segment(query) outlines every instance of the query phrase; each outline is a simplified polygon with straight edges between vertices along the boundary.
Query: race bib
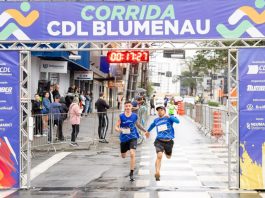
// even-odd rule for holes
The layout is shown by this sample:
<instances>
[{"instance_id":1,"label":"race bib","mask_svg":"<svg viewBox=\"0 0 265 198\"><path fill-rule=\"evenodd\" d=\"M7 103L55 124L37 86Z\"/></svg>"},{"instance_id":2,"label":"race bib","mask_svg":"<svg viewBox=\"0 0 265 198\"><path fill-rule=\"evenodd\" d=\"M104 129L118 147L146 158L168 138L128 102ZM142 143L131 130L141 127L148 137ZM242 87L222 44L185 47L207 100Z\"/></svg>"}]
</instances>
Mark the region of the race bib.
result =
<instances>
[{"instance_id":1,"label":"race bib","mask_svg":"<svg viewBox=\"0 0 265 198\"><path fill-rule=\"evenodd\" d=\"M130 128L121 128L123 134L130 134L131 132Z\"/></svg>"},{"instance_id":2,"label":"race bib","mask_svg":"<svg viewBox=\"0 0 265 198\"><path fill-rule=\"evenodd\" d=\"M159 133L160 132L168 130L167 125L168 124L162 124L164 125L159 125L157 128Z\"/></svg>"}]
</instances>

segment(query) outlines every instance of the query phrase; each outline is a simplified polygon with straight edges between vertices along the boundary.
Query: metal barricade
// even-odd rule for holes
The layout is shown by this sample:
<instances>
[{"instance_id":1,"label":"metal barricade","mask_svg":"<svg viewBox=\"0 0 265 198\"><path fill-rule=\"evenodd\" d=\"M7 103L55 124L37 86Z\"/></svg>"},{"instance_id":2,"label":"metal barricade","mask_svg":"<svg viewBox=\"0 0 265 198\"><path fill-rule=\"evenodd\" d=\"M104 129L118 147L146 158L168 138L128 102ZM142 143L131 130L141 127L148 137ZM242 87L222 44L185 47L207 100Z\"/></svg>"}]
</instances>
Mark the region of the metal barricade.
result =
<instances>
[{"instance_id":1,"label":"metal barricade","mask_svg":"<svg viewBox=\"0 0 265 198\"><path fill-rule=\"evenodd\" d=\"M67 144L71 143L72 130L73 130L72 126L70 122L70 115L67 113L61 113L59 114L46 114L32 115L34 123L33 128L33 140L31 146L33 150L36 149L42 148L42 150L50 150L51 145L56 151L54 145ZM90 143L94 144L100 140L99 133L100 129L99 124L100 118L103 116L105 120L104 124L102 126L104 129L104 139L112 138L111 137L114 133L115 125L119 117L120 111L115 110L111 109L105 113L90 113L86 115L82 114L80 121L79 130L76 140L76 142L81 143Z\"/></svg>"},{"instance_id":2,"label":"metal barricade","mask_svg":"<svg viewBox=\"0 0 265 198\"><path fill-rule=\"evenodd\" d=\"M209 135L211 137L215 137L219 140L220 139L227 144L228 144L228 124L229 126L228 120L229 122L228 115L228 110L220 108L221 107L212 107L210 106L197 104L193 109L193 113L189 106L186 109L187 115L193 119L197 124L199 131L201 131L205 136ZM217 134L214 130L218 130L214 127L220 127L218 135ZM218 121L216 117L216 116L218 116Z\"/></svg>"}]
</instances>

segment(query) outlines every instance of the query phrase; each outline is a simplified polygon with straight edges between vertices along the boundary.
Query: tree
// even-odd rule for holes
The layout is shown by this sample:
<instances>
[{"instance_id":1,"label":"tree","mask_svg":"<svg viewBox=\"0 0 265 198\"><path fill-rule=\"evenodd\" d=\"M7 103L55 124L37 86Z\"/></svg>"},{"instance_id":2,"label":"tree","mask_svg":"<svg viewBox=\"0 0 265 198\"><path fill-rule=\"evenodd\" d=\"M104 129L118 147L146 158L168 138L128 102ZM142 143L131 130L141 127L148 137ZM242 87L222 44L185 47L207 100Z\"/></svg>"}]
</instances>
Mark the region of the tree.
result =
<instances>
[{"instance_id":1,"label":"tree","mask_svg":"<svg viewBox=\"0 0 265 198\"><path fill-rule=\"evenodd\" d=\"M195 67L195 65L192 59L187 61L186 60L187 70L185 71L183 71L180 78L182 86L190 88L189 89L189 93L188 93L191 97L196 91L197 84L196 80L196 77L200 76L200 72L201 73L198 67Z\"/></svg>"}]
</instances>

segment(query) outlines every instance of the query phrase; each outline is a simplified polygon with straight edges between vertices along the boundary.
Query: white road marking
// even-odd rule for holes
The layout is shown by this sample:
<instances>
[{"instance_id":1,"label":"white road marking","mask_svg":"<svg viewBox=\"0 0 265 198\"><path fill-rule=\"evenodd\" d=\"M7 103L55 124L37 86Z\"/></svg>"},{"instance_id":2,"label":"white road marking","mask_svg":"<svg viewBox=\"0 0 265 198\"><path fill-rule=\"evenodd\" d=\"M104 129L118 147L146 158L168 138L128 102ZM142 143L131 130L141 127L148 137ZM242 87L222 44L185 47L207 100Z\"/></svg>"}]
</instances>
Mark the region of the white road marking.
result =
<instances>
[{"instance_id":1,"label":"white road marking","mask_svg":"<svg viewBox=\"0 0 265 198\"><path fill-rule=\"evenodd\" d=\"M32 169L30 175L31 173L31 181L37 177L41 174L43 173L51 167L60 161L68 155L72 153L73 152L61 152L54 155L48 159L43 162ZM8 196L17 191L18 190L5 190L0 192L0 198L4 198L4 197Z\"/></svg>"}]
</instances>

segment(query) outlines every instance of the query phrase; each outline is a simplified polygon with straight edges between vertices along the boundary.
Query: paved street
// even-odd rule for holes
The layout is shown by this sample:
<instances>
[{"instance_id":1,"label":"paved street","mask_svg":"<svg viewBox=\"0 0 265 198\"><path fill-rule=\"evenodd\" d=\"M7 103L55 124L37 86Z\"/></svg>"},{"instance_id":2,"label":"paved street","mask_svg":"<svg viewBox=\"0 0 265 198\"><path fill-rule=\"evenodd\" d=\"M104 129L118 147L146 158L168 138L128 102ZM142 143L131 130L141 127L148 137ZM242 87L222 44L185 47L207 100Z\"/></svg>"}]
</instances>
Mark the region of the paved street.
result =
<instances>
[{"instance_id":1,"label":"paved street","mask_svg":"<svg viewBox=\"0 0 265 198\"><path fill-rule=\"evenodd\" d=\"M29 198L52 197L70 197L115 198L119 197L138 198L158 198L183 197L210 198L241 197L248 198L265 197L265 196L253 191L249 192L245 191L229 191L227 188L227 148L220 144L213 142L208 138L199 133L191 120L186 117L180 117L181 124L175 125L176 135L172 159L169 160L164 157L162 162L161 181L156 182L154 178L154 170L155 152L153 144L155 132L153 133L151 139L147 140L144 144L138 147L137 151L136 182L129 182L129 158L123 160L119 156L119 146L117 137L113 136L110 140L110 144L99 144L92 146L90 150L83 150L67 152L58 152L52 157L48 156L45 164L36 166L33 174L32 189L28 191L24 190L18 191L7 197L21 197Z\"/></svg>"}]
</instances>

